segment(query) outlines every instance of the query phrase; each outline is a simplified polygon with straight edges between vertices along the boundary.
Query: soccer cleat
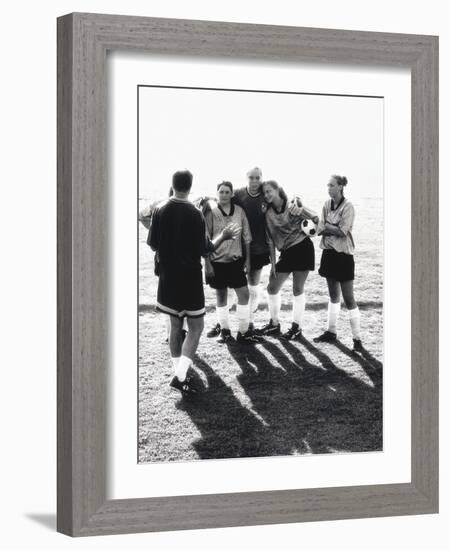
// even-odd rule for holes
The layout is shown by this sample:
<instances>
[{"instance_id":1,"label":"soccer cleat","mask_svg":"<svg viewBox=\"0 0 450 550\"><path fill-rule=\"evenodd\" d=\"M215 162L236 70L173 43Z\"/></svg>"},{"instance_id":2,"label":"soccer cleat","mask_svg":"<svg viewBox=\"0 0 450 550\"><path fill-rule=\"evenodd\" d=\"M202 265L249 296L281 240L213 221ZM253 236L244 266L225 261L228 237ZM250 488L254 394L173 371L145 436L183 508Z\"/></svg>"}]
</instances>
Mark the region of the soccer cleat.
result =
<instances>
[{"instance_id":1,"label":"soccer cleat","mask_svg":"<svg viewBox=\"0 0 450 550\"><path fill-rule=\"evenodd\" d=\"M193 384L193 380L190 376L186 376L185 381L180 381L177 376L174 376L171 381L169 385L171 389L179 391L184 395L192 395L198 393Z\"/></svg>"},{"instance_id":2,"label":"soccer cleat","mask_svg":"<svg viewBox=\"0 0 450 550\"><path fill-rule=\"evenodd\" d=\"M360 339L353 339L353 352L360 352L364 351L364 348Z\"/></svg>"},{"instance_id":3,"label":"soccer cleat","mask_svg":"<svg viewBox=\"0 0 450 550\"><path fill-rule=\"evenodd\" d=\"M287 332L283 334L283 337L288 340L294 340L302 336L302 330L299 326L298 323L293 322L290 328Z\"/></svg>"},{"instance_id":4,"label":"soccer cleat","mask_svg":"<svg viewBox=\"0 0 450 550\"><path fill-rule=\"evenodd\" d=\"M219 323L217 323L214 327L207 332L207 337L209 337L210 338L219 336L221 331L221 327Z\"/></svg>"},{"instance_id":5,"label":"soccer cleat","mask_svg":"<svg viewBox=\"0 0 450 550\"><path fill-rule=\"evenodd\" d=\"M221 329L220 333L220 337L217 341L220 343L226 343L233 342L234 340L233 336L231 335L231 331L228 329Z\"/></svg>"},{"instance_id":6,"label":"soccer cleat","mask_svg":"<svg viewBox=\"0 0 450 550\"><path fill-rule=\"evenodd\" d=\"M280 323L276 324L273 323L272 319L271 318L268 324L267 324L257 331L259 335L275 336L280 335L281 331Z\"/></svg>"},{"instance_id":7,"label":"soccer cleat","mask_svg":"<svg viewBox=\"0 0 450 550\"><path fill-rule=\"evenodd\" d=\"M312 340L315 342L335 342L337 338L336 334L327 330L324 333L317 337Z\"/></svg>"},{"instance_id":8,"label":"soccer cleat","mask_svg":"<svg viewBox=\"0 0 450 550\"><path fill-rule=\"evenodd\" d=\"M237 343L253 344L261 342L261 340L258 336L254 334L254 332L249 329L244 333L238 332L236 338Z\"/></svg>"}]
</instances>

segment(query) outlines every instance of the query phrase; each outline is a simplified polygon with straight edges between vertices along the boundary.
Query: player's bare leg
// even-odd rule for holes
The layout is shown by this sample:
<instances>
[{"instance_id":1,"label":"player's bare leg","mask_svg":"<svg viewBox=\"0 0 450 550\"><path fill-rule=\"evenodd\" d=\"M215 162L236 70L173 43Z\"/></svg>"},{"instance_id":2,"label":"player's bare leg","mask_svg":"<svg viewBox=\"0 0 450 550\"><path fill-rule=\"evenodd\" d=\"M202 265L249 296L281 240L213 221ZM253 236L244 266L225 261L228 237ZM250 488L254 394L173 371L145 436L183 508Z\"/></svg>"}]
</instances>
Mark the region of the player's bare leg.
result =
<instances>
[{"instance_id":1,"label":"player's bare leg","mask_svg":"<svg viewBox=\"0 0 450 550\"><path fill-rule=\"evenodd\" d=\"M183 323L183 319L170 315L169 318L170 323L169 338L169 346L172 359L179 359L181 353L183 341L182 331Z\"/></svg>"},{"instance_id":2,"label":"player's bare leg","mask_svg":"<svg viewBox=\"0 0 450 550\"><path fill-rule=\"evenodd\" d=\"M261 276L262 272L262 268L260 269L250 270L247 276L248 277L249 299L250 323L250 328L253 329L253 320L254 314L257 310L259 305L261 292L260 285Z\"/></svg>"}]
</instances>

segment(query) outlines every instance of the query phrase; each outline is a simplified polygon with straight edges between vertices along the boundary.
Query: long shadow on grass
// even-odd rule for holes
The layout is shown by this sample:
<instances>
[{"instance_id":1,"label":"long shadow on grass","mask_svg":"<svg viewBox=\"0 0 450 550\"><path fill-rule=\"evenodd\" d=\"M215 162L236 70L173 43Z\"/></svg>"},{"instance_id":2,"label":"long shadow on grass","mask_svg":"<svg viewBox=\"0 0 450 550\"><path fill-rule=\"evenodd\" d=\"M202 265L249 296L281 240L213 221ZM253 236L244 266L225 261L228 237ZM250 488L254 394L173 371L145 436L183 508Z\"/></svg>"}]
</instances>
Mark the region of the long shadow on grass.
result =
<instances>
[{"instance_id":1,"label":"long shadow on grass","mask_svg":"<svg viewBox=\"0 0 450 550\"><path fill-rule=\"evenodd\" d=\"M340 340L337 340L330 344L352 360L354 362L360 365L375 386L381 391L382 379L382 363L372 355L369 351L364 349L361 354L355 353L349 348L343 344ZM328 355L325 354L321 349L305 338L303 337L300 341L308 351L315 356L328 371L336 370L335 365ZM285 341L281 343L287 348L292 347L292 343Z\"/></svg>"},{"instance_id":2,"label":"long shadow on grass","mask_svg":"<svg viewBox=\"0 0 450 550\"><path fill-rule=\"evenodd\" d=\"M228 346L230 353L243 371L237 378L252 403L252 408L266 423L263 448L270 450L271 455L311 453L374 451L382 449L382 392L380 383L366 383L358 377L350 376L343 370L337 368L329 356L309 342L303 341L303 345L319 359L320 365L309 362L302 351L302 342L265 341L261 346L244 348L233 345Z\"/></svg>"},{"instance_id":3,"label":"long shadow on grass","mask_svg":"<svg viewBox=\"0 0 450 550\"><path fill-rule=\"evenodd\" d=\"M193 398L180 400L176 406L187 413L201 434L201 438L192 444L200 458L224 458L268 456L274 454L289 454L287 448L278 447L279 452L273 453L275 448L271 440L271 433L261 420L238 400L232 390L216 373L212 367L197 355L194 365L206 375L208 390L197 395Z\"/></svg>"}]
</instances>

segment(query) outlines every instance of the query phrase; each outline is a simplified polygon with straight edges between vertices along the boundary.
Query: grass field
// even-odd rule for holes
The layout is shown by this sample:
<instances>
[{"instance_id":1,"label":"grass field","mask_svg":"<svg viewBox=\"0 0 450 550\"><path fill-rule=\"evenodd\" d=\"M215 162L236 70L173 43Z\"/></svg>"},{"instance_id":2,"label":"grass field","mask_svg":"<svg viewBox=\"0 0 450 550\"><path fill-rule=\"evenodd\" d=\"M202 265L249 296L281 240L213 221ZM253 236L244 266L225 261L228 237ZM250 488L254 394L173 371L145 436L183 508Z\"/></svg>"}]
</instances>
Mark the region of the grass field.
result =
<instances>
[{"instance_id":1,"label":"grass field","mask_svg":"<svg viewBox=\"0 0 450 550\"><path fill-rule=\"evenodd\" d=\"M312 338L324 330L326 323L327 294L325 281L315 272L310 274L305 289L307 300L303 341L292 342L271 338L255 346L224 345L202 336L195 364L197 382L203 391L194 398L183 398L168 387L172 371L163 315L155 311L157 279L153 274L153 254L146 244L147 231L140 226L139 240L139 458L140 462L161 461L180 461L197 459L309 454L314 453L382 451L383 263L382 199L364 199L354 202L358 215L354 230L357 251L355 257L356 266L355 295L361 311L362 338L367 351L361 356L351 353L351 337L347 311L342 307L339 326L339 341L335 344L314 344ZM285 329L290 325L290 279L282 290L282 324ZM205 287L207 310L205 321L206 329L215 324L215 296L209 287ZM256 314L255 323L258 327L268 320L267 301L265 293L260 309ZM262 286L267 283L268 268L264 268ZM320 251L316 240L316 266L320 260ZM235 332L237 324L233 311L231 317Z\"/></svg>"}]
</instances>

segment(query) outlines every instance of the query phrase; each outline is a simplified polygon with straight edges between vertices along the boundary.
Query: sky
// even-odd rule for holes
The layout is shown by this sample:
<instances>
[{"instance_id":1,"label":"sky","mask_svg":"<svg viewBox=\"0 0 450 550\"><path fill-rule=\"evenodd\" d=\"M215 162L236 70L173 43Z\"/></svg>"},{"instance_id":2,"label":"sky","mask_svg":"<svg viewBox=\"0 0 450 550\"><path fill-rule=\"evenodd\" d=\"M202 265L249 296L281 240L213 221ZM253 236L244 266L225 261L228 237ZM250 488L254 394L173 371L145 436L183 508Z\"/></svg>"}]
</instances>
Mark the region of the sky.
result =
<instances>
[{"instance_id":1,"label":"sky","mask_svg":"<svg viewBox=\"0 0 450 550\"><path fill-rule=\"evenodd\" d=\"M205 194L214 195L217 183L229 179L237 188L246 184L246 171L257 165L263 170L263 179L276 179L289 194L297 193L307 205L308 199L327 198L326 185L331 174L345 175L348 179L346 194L355 198L381 198L383 194L383 98L296 94L139 87L139 197L154 200L166 197L174 171L187 168L194 174L192 197Z\"/></svg>"}]
</instances>

